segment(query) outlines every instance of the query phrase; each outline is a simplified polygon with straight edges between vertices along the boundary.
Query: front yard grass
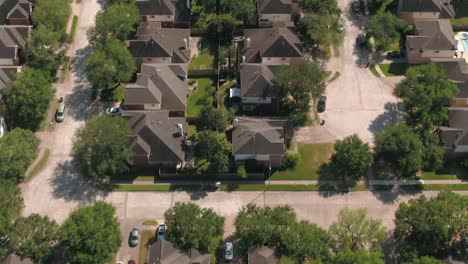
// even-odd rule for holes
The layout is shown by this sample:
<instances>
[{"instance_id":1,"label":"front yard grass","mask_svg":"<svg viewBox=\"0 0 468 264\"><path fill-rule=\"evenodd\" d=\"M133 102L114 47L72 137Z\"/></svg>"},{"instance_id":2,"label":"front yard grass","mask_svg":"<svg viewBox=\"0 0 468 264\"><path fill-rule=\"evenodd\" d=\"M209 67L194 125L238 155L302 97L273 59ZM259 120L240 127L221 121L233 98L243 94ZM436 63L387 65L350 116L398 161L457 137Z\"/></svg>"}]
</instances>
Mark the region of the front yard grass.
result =
<instances>
[{"instance_id":1,"label":"front yard grass","mask_svg":"<svg viewBox=\"0 0 468 264\"><path fill-rule=\"evenodd\" d=\"M372 65L370 68L371 72L377 77L380 78L380 74L377 72L376 65Z\"/></svg>"},{"instance_id":2,"label":"front yard grass","mask_svg":"<svg viewBox=\"0 0 468 264\"><path fill-rule=\"evenodd\" d=\"M443 168L438 170L435 172L423 172L422 177L423 180L444 180L459 179L464 180L468 179L468 170L460 165L459 162L453 161L455 162L450 162L443 167Z\"/></svg>"},{"instance_id":3,"label":"front yard grass","mask_svg":"<svg viewBox=\"0 0 468 264\"><path fill-rule=\"evenodd\" d=\"M408 68L408 65L405 63L393 63L389 64L379 64L380 69L381 69L385 76L389 77L396 76L400 76L405 75Z\"/></svg>"},{"instance_id":4,"label":"front yard grass","mask_svg":"<svg viewBox=\"0 0 468 264\"><path fill-rule=\"evenodd\" d=\"M329 143L321 143L317 144L299 144L299 152L302 158L302 162L292 170L277 171L273 173L270 179L273 180L317 180L319 177L319 172L320 168L323 164L327 163L334 150L333 149L333 144Z\"/></svg>"},{"instance_id":5,"label":"front yard grass","mask_svg":"<svg viewBox=\"0 0 468 264\"><path fill-rule=\"evenodd\" d=\"M187 117L198 117L202 108L213 104L213 98L216 91L213 80L210 78L194 78L193 80L197 82L197 87L195 93L188 97L187 108Z\"/></svg>"},{"instance_id":6,"label":"front yard grass","mask_svg":"<svg viewBox=\"0 0 468 264\"><path fill-rule=\"evenodd\" d=\"M461 26L468 25L468 6L466 3L466 1L453 1L454 9L456 10L455 19L453 19L451 23L452 23L453 26Z\"/></svg>"},{"instance_id":7,"label":"front yard grass","mask_svg":"<svg viewBox=\"0 0 468 264\"><path fill-rule=\"evenodd\" d=\"M139 249L139 253L138 262L136 263L143 264L147 264L148 250L149 245L155 241L155 231L147 230L142 230L141 233L141 239Z\"/></svg>"}]
</instances>

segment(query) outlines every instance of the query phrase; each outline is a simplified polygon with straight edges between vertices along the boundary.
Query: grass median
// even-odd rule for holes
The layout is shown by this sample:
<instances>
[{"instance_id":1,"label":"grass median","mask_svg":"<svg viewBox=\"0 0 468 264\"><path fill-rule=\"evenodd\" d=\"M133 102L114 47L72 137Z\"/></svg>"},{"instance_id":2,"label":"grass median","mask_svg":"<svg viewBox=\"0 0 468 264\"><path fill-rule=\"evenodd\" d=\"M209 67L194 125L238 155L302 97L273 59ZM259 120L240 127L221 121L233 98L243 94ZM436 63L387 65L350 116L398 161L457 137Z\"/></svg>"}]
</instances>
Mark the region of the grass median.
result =
<instances>
[{"instance_id":1,"label":"grass median","mask_svg":"<svg viewBox=\"0 0 468 264\"><path fill-rule=\"evenodd\" d=\"M50 149L46 148L44 151L42 156L39 161L32 169L28 175L26 175L25 179L25 183L26 182L32 179L37 173L43 169L46 164L47 163L50 152Z\"/></svg>"}]
</instances>

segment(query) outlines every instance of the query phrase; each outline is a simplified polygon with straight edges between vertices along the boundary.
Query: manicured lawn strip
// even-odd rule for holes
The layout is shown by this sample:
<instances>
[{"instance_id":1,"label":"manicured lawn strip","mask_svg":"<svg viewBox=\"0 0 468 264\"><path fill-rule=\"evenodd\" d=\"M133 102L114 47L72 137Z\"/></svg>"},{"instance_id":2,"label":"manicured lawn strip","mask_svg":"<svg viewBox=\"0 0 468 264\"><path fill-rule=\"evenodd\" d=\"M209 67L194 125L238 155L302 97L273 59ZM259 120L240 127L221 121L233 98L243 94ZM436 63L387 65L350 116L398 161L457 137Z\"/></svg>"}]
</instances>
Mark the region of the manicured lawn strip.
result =
<instances>
[{"instance_id":1,"label":"manicured lawn strip","mask_svg":"<svg viewBox=\"0 0 468 264\"><path fill-rule=\"evenodd\" d=\"M460 165L459 161L453 161L446 164L443 168L438 170L435 172L424 172L422 178L424 180L440 180L461 179L468 179L468 170L462 166Z\"/></svg>"},{"instance_id":2,"label":"manicured lawn strip","mask_svg":"<svg viewBox=\"0 0 468 264\"><path fill-rule=\"evenodd\" d=\"M422 189L425 190L440 191L444 190L459 191L468 190L468 184L460 184L442 185L428 184L424 184Z\"/></svg>"},{"instance_id":3,"label":"manicured lawn strip","mask_svg":"<svg viewBox=\"0 0 468 264\"><path fill-rule=\"evenodd\" d=\"M198 117L202 108L213 104L213 98L216 91L216 88L213 83L213 80L209 78L196 78L192 80L197 81L197 88L195 94L189 96L187 104L187 117Z\"/></svg>"},{"instance_id":4,"label":"manicured lawn strip","mask_svg":"<svg viewBox=\"0 0 468 264\"><path fill-rule=\"evenodd\" d=\"M74 15L72 20L72 24L70 32L70 42L74 41L73 40L77 25L78 20L78 16L76 15Z\"/></svg>"},{"instance_id":5,"label":"manicured lawn strip","mask_svg":"<svg viewBox=\"0 0 468 264\"><path fill-rule=\"evenodd\" d=\"M155 176L140 176L136 177L133 181L136 182L143 182L147 181L154 182Z\"/></svg>"},{"instance_id":6,"label":"manicured lawn strip","mask_svg":"<svg viewBox=\"0 0 468 264\"><path fill-rule=\"evenodd\" d=\"M435 172L424 172L422 178L424 180L446 180L457 179L459 178L455 175L451 174L438 174Z\"/></svg>"},{"instance_id":7,"label":"manicured lawn strip","mask_svg":"<svg viewBox=\"0 0 468 264\"><path fill-rule=\"evenodd\" d=\"M371 71L375 76L380 78L380 76L376 69L376 66L374 65L373 64L370 68Z\"/></svg>"},{"instance_id":8,"label":"manicured lawn strip","mask_svg":"<svg viewBox=\"0 0 468 264\"><path fill-rule=\"evenodd\" d=\"M333 144L329 143L322 143L318 144L299 144L299 152L302 158L302 162L293 170L277 171L272 174L271 180L317 180L319 177L319 172L321 165L325 164L329 159L333 151Z\"/></svg>"},{"instance_id":9,"label":"manicured lawn strip","mask_svg":"<svg viewBox=\"0 0 468 264\"><path fill-rule=\"evenodd\" d=\"M46 164L49 156L50 150L49 148L46 148L44 151L42 156L40 160L25 178L25 182L29 181L33 177L41 170L43 169L43 168Z\"/></svg>"},{"instance_id":10,"label":"manicured lawn strip","mask_svg":"<svg viewBox=\"0 0 468 264\"><path fill-rule=\"evenodd\" d=\"M116 185L114 189L114 191L169 191L171 190L171 186L169 184L161 185L140 185L126 184L122 184L120 185Z\"/></svg>"},{"instance_id":11,"label":"manicured lawn strip","mask_svg":"<svg viewBox=\"0 0 468 264\"><path fill-rule=\"evenodd\" d=\"M138 263L140 264L147 263L148 253L148 249L149 245L154 241L151 240L155 240L155 231L147 230L142 230L141 233L141 239L139 247L139 252Z\"/></svg>"},{"instance_id":12,"label":"manicured lawn strip","mask_svg":"<svg viewBox=\"0 0 468 264\"><path fill-rule=\"evenodd\" d=\"M65 81L68 71L69 66L69 62L70 58L69 57L65 57L64 61L62 65L62 69L60 77L60 83L63 83Z\"/></svg>"},{"instance_id":13,"label":"manicured lawn strip","mask_svg":"<svg viewBox=\"0 0 468 264\"><path fill-rule=\"evenodd\" d=\"M159 223L155 220L146 220L141 224L144 226L157 226L158 224Z\"/></svg>"},{"instance_id":14,"label":"manicured lawn strip","mask_svg":"<svg viewBox=\"0 0 468 264\"><path fill-rule=\"evenodd\" d=\"M190 60L189 66L189 70L202 70L213 69L213 64L214 58L212 55L204 53L200 53L198 56Z\"/></svg>"},{"instance_id":15,"label":"manicured lawn strip","mask_svg":"<svg viewBox=\"0 0 468 264\"><path fill-rule=\"evenodd\" d=\"M405 63L392 63L390 64L379 64L380 69L381 69L385 76L389 77L396 76L400 76L405 75L406 72L408 68L408 65Z\"/></svg>"},{"instance_id":16,"label":"manicured lawn strip","mask_svg":"<svg viewBox=\"0 0 468 264\"><path fill-rule=\"evenodd\" d=\"M55 114L59 105L58 100L54 98L53 97L51 104L53 105L51 106L53 110L52 115L50 122L52 122L51 127L49 128L53 129L54 128L56 124L55 119ZM44 113L44 117L39 126L39 131L44 131L49 127L48 124L49 123L48 116L48 111Z\"/></svg>"}]
</instances>

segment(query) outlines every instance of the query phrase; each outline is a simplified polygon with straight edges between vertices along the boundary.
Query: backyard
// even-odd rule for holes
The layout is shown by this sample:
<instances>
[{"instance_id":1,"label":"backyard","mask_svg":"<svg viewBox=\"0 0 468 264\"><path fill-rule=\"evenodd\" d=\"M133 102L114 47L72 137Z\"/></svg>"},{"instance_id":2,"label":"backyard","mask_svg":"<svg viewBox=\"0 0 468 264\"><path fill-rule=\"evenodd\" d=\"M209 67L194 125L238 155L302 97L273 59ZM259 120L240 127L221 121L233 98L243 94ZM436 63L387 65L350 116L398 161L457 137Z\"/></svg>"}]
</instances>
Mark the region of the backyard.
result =
<instances>
[{"instance_id":1,"label":"backyard","mask_svg":"<svg viewBox=\"0 0 468 264\"><path fill-rule=\"evenodd\" d=\"M456 14L455 19L452 20L452 25L455 27L459 27L468 26L468 1L464 0L455 0L457 1L453 1L454 8L456 12L455 11Z\"/></svg>"},{"instance_id":2,"label":"backyard","mask_svg":"<svg viewBox=\"0 0 468 264\"><path fill-rule=\"evenodd\" d=\"M213 104L213 98L216 91L213 80L210 78L195 78L191 80L197 81L197 87L194 94L192 94L188 97L187 108L187 117L198 117L202 108Z\"/></svg>"},{"instance_id":3,"label":"backyard","mask_svg":"<svg viewBox=\"0 0 468 264\"><path fill-rule=\"evenodd\" d=\"M299 144L298 149L300 155L302 159L301 163L292 170L277 171L273 173L270 179L273 180L318 180L320 168L323 164L327 163L329 159L333 152L333 144L329 143L319 143L317 144Z\"/></svg>"}]
</instances>

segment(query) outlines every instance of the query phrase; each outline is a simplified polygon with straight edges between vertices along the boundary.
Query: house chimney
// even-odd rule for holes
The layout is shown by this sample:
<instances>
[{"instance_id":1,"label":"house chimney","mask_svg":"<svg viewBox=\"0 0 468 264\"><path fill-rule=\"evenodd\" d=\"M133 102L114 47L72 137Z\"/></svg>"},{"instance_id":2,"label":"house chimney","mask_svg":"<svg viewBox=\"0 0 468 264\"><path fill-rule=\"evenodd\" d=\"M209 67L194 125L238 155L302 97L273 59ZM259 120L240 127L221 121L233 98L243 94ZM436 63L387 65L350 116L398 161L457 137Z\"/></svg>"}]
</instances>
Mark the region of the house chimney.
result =
<instances>
[{"instance_id":1,"label":"house chimney","mask_svg":"<svg viewBox=\"0 0 468 264\"><path fill-rule=\"evenodd\" d=\"M239 126L239 122L238 118L234 118L233 121L233 127L236 128Z\"/></svg>"},{"instance_id":2,"label":"house chimney","mask_svg":"<svg viewBox=\"0 0 468 264\"><path fill-rule=\"evenodd\" d=\"M177 124L178 132L181 137L185 136L184 135L183 127L182 124Z\"/></svg>"},{"instance_id":3,"label":"house chimney","mask_svg":"<svg viewBox=\"0 0 468 264\"><path fill-rule=\"evenodd\" d=\"M184 49L187 50L188 50L188 42L186 38L184 38Z\"/></svg>"},{"instance_id":4,"label":"house chimney","mask_svg":"<svg viewBox=\"0 0 468 264\"><path fill-rule=\"evenodd\" d=\"M246 49L250 48L251 40L250 38L246 38L245 41L245 49Z\"/></svg>"}]
</instances>

